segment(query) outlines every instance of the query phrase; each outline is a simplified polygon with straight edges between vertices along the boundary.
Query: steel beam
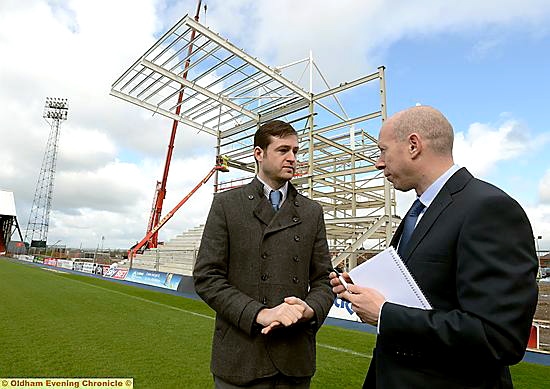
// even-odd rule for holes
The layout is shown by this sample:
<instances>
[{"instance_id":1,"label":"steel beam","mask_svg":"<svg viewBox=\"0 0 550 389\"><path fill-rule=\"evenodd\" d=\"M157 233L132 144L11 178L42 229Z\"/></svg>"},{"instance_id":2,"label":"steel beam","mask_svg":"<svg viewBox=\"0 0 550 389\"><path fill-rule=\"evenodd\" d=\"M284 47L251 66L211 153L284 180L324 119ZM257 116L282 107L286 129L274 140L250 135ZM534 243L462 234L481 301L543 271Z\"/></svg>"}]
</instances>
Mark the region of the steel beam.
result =
<instances>
[{"instance_id":1,"label":"steel beam","mask_svg":"<svg viewBox=\"0 0 550 389\"><path fill-rule=\"evenodd\" d=\"M311 95L272 69L256 59L247 54L226 40L225 40L188 16L185 16L185 24L194 29L198 32L206 37L242 59L285 86L292 91L297 94L308 100L311 100Z\"/></svg>"},{"instance_id":2,"label":"steel beam","mask_svg":"<svg viewBox=\"0 0 550 389\"><path fill-rule=\"evenodd\" d=\"M169 79L198 92L209 98L222 104L255 120L259 120L259 115L253 113L224 97L216 94L203 87L180 76L174 74L151 62L145 59L142 59L141 63L144 67L148 68Z\"/></svg>"},{"instance_id":3,"label":"steel beam","mask_svg":"<svg viewBox=\"0 0 550 389\"><path fill-rule=\"evenodd\" d=\"M176 120L180 122L196 129L200 131L204 131L214 136L218 136L218 132L212 129L181 116L175 114L164 109L149 103L142 101L138 99L115 90L111 90L110 93L111 95L151 111L162 115L171 119Z\"/></svg>"}]
</instances>

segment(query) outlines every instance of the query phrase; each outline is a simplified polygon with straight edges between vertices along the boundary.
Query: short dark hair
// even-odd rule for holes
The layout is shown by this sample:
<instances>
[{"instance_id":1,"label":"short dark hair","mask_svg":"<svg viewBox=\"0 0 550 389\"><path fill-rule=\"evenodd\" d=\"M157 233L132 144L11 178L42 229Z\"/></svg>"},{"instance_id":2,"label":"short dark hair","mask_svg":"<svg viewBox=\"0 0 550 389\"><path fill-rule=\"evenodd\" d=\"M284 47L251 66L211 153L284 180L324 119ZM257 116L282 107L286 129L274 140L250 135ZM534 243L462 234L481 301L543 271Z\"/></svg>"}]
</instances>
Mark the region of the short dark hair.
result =
<instances>
[{"instance_id":1,"label":"short dark hair","mask_svg":"<svg viewBox=\"0 0 550 389\"><path fill-rule=\"evenodd\" d=\"M275 120L264 123L257 131L254 136L254 148L259 146L262 150L266 150L268 145L270 144L272 140L271 137L277 137L282 138L286 137L290 135L298 136L294 128L289 124L283 121L279 120Z\"/></svg>"}]
</instances>

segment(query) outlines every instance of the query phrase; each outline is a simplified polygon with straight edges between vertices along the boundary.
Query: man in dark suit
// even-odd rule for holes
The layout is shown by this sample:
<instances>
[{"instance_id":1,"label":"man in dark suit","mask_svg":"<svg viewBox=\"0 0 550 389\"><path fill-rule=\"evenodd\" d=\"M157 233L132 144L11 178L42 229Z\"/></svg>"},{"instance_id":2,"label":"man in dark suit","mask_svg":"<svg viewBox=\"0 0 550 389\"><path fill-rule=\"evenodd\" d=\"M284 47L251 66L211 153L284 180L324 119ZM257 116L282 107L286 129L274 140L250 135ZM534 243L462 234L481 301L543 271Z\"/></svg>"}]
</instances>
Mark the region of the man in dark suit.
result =
<instances>
[{"instance_id":1,"label":"man in dark suit","mask_svg":"<svg viewBox=\"0 0 550 389\"><path fill-rule=\"evenodd\" d=\"M512 388L512 382L508 366L519 362L524 354L537 301L537 263L531 226L525 213L518 203L498 188L475 178L465 169L455 165L452 158L453 129L445 117L433 107L419 106L397 113L383 124L379 137L380 156L376 164L395 188L402 191L415 190L420 203L416 202L398 228L391 243L398 251L432 306L431 310L412 308L386 302L382 294L371 288L351 284L346 292L334 274L330 274L333 290L338 296L351 302L352 307L363 321L378 326L378 339L363 388Z\"/></svg>"},{"instance_id":2,"label":"man in dark suit","mask_svg":"<svg viewBox=\"0 0 550 389\"><path fill-rule=\"evenodd\" d=\"M328 314L334 298L329 282L329 274L331 268L322 209L319 204L299 194L290 182L294 174L298 149L298 137L292 126L281 121L272 121L261 126L254 136L254 155L258 168L257 176L248 185L215 195L205 227L194 271L195 289L204 301L217 312L213 339L211 367L216 388L284 388L288 387L309 388L310 380L315 371L315 335Z\"/></svg>"}]
</instances>

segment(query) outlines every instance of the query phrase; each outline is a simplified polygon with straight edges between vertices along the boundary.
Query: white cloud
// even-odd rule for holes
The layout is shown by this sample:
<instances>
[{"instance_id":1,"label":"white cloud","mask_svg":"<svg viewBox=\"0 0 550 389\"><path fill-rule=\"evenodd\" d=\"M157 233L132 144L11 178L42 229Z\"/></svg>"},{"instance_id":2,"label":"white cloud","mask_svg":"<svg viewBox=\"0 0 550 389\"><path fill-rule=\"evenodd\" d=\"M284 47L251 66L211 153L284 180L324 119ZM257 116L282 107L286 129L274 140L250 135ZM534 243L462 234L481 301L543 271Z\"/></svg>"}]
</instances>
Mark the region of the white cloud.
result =
<instances>
[{"instance_id":1,"label":"white cloud","mask_svg":"<svg viewBox=\"0 0 550 389\"><path fill-rule=\"evenodd\" d=\"M537 249L547 252L550 251L550 205L546 204L542 204L535 207L526 207L525 210L528 216L532 226L534 235L534 238L542 237L542 239L536 239Z\"/></svg>"},{"instance_id":2,"label":"white cloud","mask_svg":"<svg viewBox=\"0 0 550 389\"><path fill-rule=\"evenodd\" d=\"M550 168L541 179L539 183L538 191L539 197L539 202L536 206L525 208L531 221L533 228L535 237L542 236L542 239L538 240L538 249L543 250L550 251Z\"/></svg>"},{"instance_id":3,"label":"white cloud","mask_svg":"<svg viewBox=\"0 0 550 389\"><path fill-rule=\"evenodd\" d=\"M2 141L0 180L2 187L15 191L21 226L26 226L50 128L42 117L45 96L69 98L69 119L61 124L56 174L49 233L51 239L62 237L65 243L75 245L99 234L101 230L113 230L105 244L126 247L129 241L143 234L150 209L156 180L161 178L172 122L108 95L111 83L156 40L158 20L154 1L94 1L50 1L2 2L0 16L0 51L4 54L0 66L0 102L8 114L0 118ZM216 141L211 137L191 131L179 124L174 151L174 162L211 150ZM172 168L168 186L177 181L178 170L176 162Z\"/></svg>"},{"instance_id":4,"label":"white cloud","mask_svg":"<svg viewBox=\"0 0 550 389\"><path fill-rule=\"evenodd\" d=\"M363 75L381 65L384 53L392 44L402 39L425 39L434 33L468 33L491 26L495 29L509 29L515 25L537 34L547 34L549 30L547 21L550 14L550 4L543 0L532 0L523 2L490 0L481 3L477 1L445 2L426 0L413 2L402 0L389 2L380 0L367 2L353 1L323 2L321 6L317 0L281 0L277 1L261 0L251 1L240 0L236 1L209 1L206 22L216 31L222 32L241 48L245 43L247 51L274 66L286 64L307 57L310 49L329 81L335 85ZM194 2L186 1L179 8L181 16L187 12L194 14ZM489 49L487 44L479 43L475 53L481 54L482 45ZM302 69L290 74L297 80Z\"/></svg>"},{"instance_id":5,"label":"white cloud","mask_svg":"<svg viewBox=\"0 0 550 389\"><path fill-rule=\"evenodd\" d=\"M56 183L56 193L51 220L49 235L54 239L73 237L79 236L85 247L94 247L95 242L102 236L117 247L127 247L144 236L151 209L156 180L161 178L163 166L159 160L146 160L137 165L116 161L95 171L82 172L66 172L59 174ZM202 157L183 159L174 159L171 168L172 173L168 182L167 193L163 209L163 216L171 210L198 185L213 165L213 156L207 155ZM187 229L204 223L211 202L213 178L197 191L160 231L159 236L160 240L167 240Z\"/></svg>"},{"instance_id":6,"label":"white cloud","mask_svg":"<svg viewBox=\"0 0 550 389\"><path fill-rule=\"evenodd\" d=\"M197 1L108 0L3 0L0 4L0 101L4 114L0 116L0 138L2 142L0 181L2 189L14 190L20 224L25 228L50 126L41 118L45 96L69 98L69 118L62 125L49 240L62 240L66 245L93 247L105 236L105 247L126 247L143 236L148 219L156 180L161 178L172 121L108 95L111 84L170 27L186 13L194 15ZM368 73L381 64L385 51L398 40L413 37L423 39L433 33L467 32L488 25L503 28L519 25L541 35L547 34L550 5L543 0L445 3L429 1L366 2L344 1L339 2L242 0L222 1L208 1L208 15L201 14L201 21L249 53L274 66L305 58L311 48L318 64L334 85ZM458 139L457 156L476 163L470 169L483 174L501 160L517 157L533 147L533 142L519 137L520 141L508 142L521 135L521 124L511 120L500 125L474 124ZM179 126L164 211L170 209L199 182L213 164L214 137ZM185 229L204 222L212 196L212 181L200 189L161 232L161 239L167 239ZM489 40L479 43L474 52L480 55L499 45ZM480 146L490 141L498 151L488 151ZM398 203L405 210L412 201L407 197ZM546 199L546 189L541 190L541 199Z\"/></svg>"},{"instance_id":7,"label":"white cloud","mask_svg":"<svg viewBox=\"0 0 550 389\"><path fill-rule=\"evenodd\" d=\"M549 169L541 180L539 184L539 194L540 202L543 204L550 205L550 171Z\"/></svg>"},{"instance_id":8,"label":"white cloud","mask_svg":"<svg viewBox=\"0 0 550 389\"><path fill-rule=\"evenodd\" d=\"M526 156L544 148L550 141L550 134L532 135L531 130L518 120L511 118L508 113L503 113L500 117L505 117L506 121L496 125L485 123L472 123L466 131L455 132L455 139L453 152L455 162L460 166L465 167L476 177L484 179L497 168L500 161L522 160ZM540 203L539 208L534 204L528 204L531 208L531 215L539 215L531 220L540 220L540 216L545 214L550 203L550 169L539 183L539 191ZM403 216L414 200L415 196L414 190L406 193L397 192L397 214Z\"/></svg>"},{"instance_id":9,"label":"white cloud","mask_svg":"<svg viewBox=\"0 0 550 389\"><path fill-rule=\"evenodd\" d=\"M455 132L454 154L455 162L461 166L465 166L475 175L486 176L496 165L500 161L516 159L522 155L539 147L544 137L532 137L528 128L516 120L510 119L505 122L495 126L491 124L481 123L474 123L470 125L466 132Z\"/></svg>"},{"instance_id":10,"label":"white cloud","mask_svg":"<svg viewBox=\"0 0 550 389\"><path fill-rule=\"evenodd\" d=\"M59 154L63 157L59 162L60 168L64 170L79 170L102 165L106 161L114 159L117 154L116 146L107 133L94 129L81 129L70 126L66 126L69 128L64 129L59 144Z\"/></svg>"}]
</instances>

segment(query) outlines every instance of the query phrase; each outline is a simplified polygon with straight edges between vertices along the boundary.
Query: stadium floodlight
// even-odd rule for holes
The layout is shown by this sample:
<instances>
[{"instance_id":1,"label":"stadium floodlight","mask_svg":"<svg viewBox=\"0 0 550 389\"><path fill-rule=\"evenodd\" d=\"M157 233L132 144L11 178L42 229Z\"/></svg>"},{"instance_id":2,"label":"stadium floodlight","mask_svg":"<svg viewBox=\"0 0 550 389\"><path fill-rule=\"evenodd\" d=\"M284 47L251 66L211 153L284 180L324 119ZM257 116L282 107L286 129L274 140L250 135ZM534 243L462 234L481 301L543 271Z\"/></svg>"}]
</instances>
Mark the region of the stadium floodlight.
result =
<instances>
[{"instance_id":1,"label":"stadium floodlight","mask_svg":"<svg viewBox=\"0 0 550 389\"><path fill-rule=\"evenodd\" d=\"M43 117L46 119L61 120L66 120L68 115L68 102L66 98L55 98L47 97L46 100Z\"/></svg>"},{"instance_id":2,"label":"stadium floodlight","mask_svg":"<svg viewBox=\"0 0 550 389\"><path fill-rule=\"evenodd\" d=\"M45 248L47 245L47 238L49 226L49 217L52 200L57 157L58 143L59 133L61 121L67 120L68 112L68 99L47 97L44 109L43 116L51 127L39 176L25 236L24 241L29 242L31 247Z\"/></svg>"}]
</instances>

